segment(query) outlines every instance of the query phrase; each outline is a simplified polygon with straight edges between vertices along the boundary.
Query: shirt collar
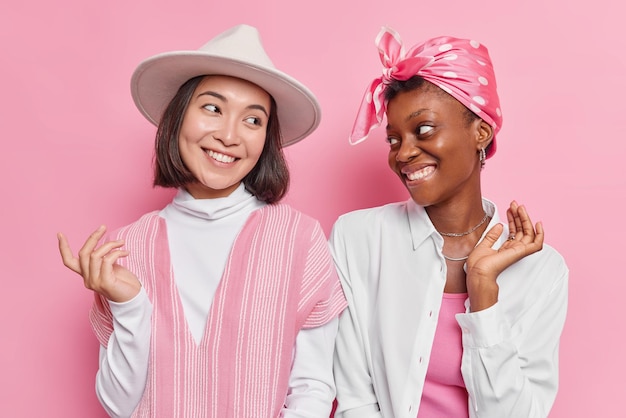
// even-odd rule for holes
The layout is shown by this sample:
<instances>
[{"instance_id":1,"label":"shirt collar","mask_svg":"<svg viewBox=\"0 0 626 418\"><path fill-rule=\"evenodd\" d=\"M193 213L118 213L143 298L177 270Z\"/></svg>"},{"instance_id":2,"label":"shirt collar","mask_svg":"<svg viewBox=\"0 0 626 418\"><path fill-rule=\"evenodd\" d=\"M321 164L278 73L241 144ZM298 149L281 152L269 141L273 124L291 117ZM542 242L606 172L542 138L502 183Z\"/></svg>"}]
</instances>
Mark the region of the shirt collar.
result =
<instances>
[{"instance_id":1,"label":"shirt collar","mask_svg":"<svg viewBox=\"0 0 626 418\"><path fill-rule=\"evenodd\" d=\"M408 199L407 204L407 211L410 230L414 250L418 248L428 237L433 236L434 239L443 242L441 235L439 235L423 207L415 203L412 199ZM500 222L496 204L487 199L483 198L482 201L483 208L487 214L492 218L479 241L483 239L487 231L496 224ZM505 230L496 243L498 247L508 238L508 225L505 224Z\"/></svg>"}]
</instances>

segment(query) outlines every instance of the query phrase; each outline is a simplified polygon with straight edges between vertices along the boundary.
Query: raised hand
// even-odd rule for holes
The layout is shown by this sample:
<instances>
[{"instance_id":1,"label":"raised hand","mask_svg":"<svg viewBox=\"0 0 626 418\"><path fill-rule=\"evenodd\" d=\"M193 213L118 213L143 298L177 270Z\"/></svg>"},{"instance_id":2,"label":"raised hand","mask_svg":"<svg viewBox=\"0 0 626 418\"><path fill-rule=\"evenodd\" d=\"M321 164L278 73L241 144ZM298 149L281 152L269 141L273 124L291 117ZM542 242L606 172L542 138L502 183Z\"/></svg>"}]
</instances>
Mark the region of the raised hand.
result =
<instances>
[{"instance_id":1,"label":"raised hand","mask_svg":"<svg viewBox=\"0 0 626 418\"><path fill-rule=\"evenodd\" d=\"M63 234L58 233L59 249L64 265L83 277L85 287L94 291L114 302L125 302L136 296L139 292L141 285L138 279L132 272L117 264L117 260L128 255L128 251L119 249L125 244L122 240L106 242L98 247L98 243L106 231L106 227L101 226L90 235L78 253L78 257L74 256L67 240Z\"/></svg>"},{"instance_id":2,"label":"raised hand","mask_svg":"<svg viewBox=\"0 0 626 418\"><path fill-rule=\"evenodd\" d=\"M467 262L467 275L466 279L471 308L475 311L491 306L497 301L498 294L497 277L505 269L521 259L542 249L544 240L544 233L543 226L540 221L534 226L524 206L513 201L507 211L507 216L509 228L509 236L506 242L497 249L491 248L503 232L504 228L502 224L497 224L488 231L484 238L469 255Z\"/></svg>"}]
</instances>

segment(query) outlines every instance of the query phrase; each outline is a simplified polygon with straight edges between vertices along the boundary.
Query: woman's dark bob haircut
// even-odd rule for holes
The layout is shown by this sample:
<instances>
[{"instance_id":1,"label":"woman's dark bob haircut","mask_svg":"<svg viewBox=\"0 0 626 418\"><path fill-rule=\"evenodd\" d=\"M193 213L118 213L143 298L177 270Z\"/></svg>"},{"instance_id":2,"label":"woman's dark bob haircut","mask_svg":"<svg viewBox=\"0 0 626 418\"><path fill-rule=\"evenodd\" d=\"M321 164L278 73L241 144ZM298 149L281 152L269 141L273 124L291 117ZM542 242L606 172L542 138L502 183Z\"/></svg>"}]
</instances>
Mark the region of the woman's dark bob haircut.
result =
<instances>
[{"instance_id":1,"label":"woman's dark bob haircut","mask_svg":"<svg viewBox=\"0 0 626 418\"><path fill-rule=\"evenodd\" d=\"M196 179L183 163L179 150L179 136L185 113L195 90L205 76L197 76L184 83L170 102L164 112L157 130L155 145L154 176L154 186L169 187L183 187L188 184L196 182ZM264 147L258 162L252 170L242 180L247 190L260 200L270 204L280 201L285 195L289 186L289 173L287 165L282 149L280 127L277 115L277 107L274 100L270 95L271 105Z\"/></svg>"},{"instance_id":2,"label":"woman's dark bob haircut","mask_svg":"<svg viewBox=\"0 0 626 418\"><path fill-rule=\"evenodd\" d=\"M388 102L395 98L399 93L412 91L420 89L424 91L440 93L442 97L446 97L455 100L457 100L442 89L417 75L403 81L393 79L386 87L384 94L385 101ZM465 106L463 106L465 110L465 118L468 125L480 117ZM491 141L485 150L488 155L492 144Z\"/></svg>"}]
</instances>

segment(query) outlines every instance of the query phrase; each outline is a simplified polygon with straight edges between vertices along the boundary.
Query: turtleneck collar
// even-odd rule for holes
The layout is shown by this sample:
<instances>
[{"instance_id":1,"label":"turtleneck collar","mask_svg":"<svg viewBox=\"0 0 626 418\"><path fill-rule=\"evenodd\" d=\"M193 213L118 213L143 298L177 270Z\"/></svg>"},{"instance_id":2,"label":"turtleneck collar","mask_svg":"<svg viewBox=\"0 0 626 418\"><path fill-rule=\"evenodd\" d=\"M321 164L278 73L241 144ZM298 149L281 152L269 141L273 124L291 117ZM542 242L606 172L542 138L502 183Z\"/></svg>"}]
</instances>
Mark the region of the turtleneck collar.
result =
<instances>
[{"instance_id":1,"label":"turtleneck collar","mask_svg":"<svg viewBox=\"0 0 626 418\"><path fill-rule=\"evenodd\" d=\"M176 213L206 220L217 220L225 218L233 214L239 214L242 212L250 212L265 206L265 203L260 201L246 189L243 183L227 197L208 199L197 199L180 187L172 202L164 209L162 215L167 219L172 217Z\"/></svg>"}]
</instances>

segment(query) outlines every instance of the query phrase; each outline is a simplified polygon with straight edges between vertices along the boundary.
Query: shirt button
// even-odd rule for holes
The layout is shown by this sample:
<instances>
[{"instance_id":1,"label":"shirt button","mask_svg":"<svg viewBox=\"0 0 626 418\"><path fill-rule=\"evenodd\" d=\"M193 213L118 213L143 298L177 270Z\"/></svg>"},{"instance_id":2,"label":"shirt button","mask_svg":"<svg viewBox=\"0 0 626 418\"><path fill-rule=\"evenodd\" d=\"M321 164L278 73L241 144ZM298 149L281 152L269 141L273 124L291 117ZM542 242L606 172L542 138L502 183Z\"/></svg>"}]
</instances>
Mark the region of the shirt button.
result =
<instances>
[{"instance_id":1,"label":"shirt button","mask_svg":"<svg viewBox=\"0 0 626 418\"><path fill-rule=\"evenodd\" d=\"M432 312L432 309L429 313L429 317L432 317L433 310Z\"/></svg>"}]
</instances>

